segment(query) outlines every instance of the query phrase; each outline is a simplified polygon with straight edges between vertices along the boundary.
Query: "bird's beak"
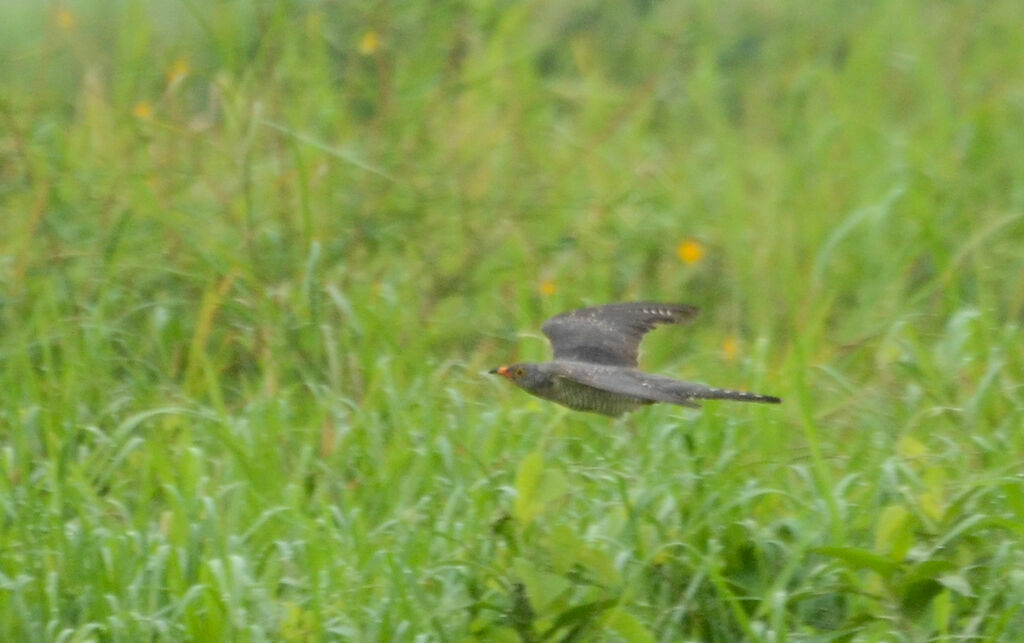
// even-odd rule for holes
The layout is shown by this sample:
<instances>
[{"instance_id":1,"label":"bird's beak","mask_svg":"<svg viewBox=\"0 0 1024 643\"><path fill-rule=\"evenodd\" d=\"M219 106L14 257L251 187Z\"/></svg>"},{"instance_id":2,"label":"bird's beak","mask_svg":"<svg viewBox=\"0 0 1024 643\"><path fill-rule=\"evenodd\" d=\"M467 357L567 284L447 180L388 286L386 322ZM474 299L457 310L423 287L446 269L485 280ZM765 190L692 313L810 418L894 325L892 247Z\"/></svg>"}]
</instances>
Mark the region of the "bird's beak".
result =
<instances>
[{"instance_id":1,"label":"bird's beak","mask_svg":"<svg viewBox=\"0 0 1024 643\"><path fill-rule=\"evenodd\" d=\"M508 375L508 366L500 366L489 371L490 374L496 374L501 375L507 377Z\"/></svg>"}]
</instances>

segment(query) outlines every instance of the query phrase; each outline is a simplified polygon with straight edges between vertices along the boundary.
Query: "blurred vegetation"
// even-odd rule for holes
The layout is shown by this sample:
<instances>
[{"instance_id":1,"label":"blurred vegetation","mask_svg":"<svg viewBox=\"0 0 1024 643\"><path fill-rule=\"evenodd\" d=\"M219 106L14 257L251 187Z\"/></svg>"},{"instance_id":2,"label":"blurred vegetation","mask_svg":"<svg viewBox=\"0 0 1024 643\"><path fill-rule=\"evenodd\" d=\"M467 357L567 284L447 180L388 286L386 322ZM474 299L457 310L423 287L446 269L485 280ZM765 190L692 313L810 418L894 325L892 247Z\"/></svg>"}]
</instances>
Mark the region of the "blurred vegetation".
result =
<instances>
[{"instance_id":1,"label":"blurred vegetation","mask_svg":"<svg viewBox=\"0 0 1024 643\"><path fill-rule=\"evenodd\" d=\"M80 2L0 3L0 490L0 629L12 640L857 640L1019 640L1024 634L1023 338L1024 270L1024 7L1016 2L713 2L709 0L354 2L350 1ZM700 413L654 406L620 422L568 412L486 378L486 367L548 355L538 327L547 316L581 305L632 299L679 300L705 309L699 324L655 333L645 344L644 366L684 378L781 395L781 408L709 403Z\"/></svg>"}]
</instances>

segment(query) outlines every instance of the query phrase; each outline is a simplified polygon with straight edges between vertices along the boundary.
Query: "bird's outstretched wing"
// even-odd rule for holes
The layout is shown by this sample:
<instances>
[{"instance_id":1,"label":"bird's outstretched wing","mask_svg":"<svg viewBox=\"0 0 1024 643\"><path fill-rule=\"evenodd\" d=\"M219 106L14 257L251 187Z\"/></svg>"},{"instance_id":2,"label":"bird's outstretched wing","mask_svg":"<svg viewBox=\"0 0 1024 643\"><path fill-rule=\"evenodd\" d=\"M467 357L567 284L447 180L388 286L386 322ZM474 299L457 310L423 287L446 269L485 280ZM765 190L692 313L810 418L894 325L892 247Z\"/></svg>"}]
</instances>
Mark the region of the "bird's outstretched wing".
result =
<instances>
[{"instance_id":1,"label":"bird's outstretched wing","mask_svg":"<svg viewBox=\"0 0 1024 643\"><path fill-rule=\"evenodd\" d=\"M617 366L636 367L638 363L638 349L643 336L657 325L685 323L693 319L700 309L688 305L651 302L632 302L611 304L574 310L552 317L543 324L542 331L552 343L554 359Z\"/></svg>"}]
</instances>

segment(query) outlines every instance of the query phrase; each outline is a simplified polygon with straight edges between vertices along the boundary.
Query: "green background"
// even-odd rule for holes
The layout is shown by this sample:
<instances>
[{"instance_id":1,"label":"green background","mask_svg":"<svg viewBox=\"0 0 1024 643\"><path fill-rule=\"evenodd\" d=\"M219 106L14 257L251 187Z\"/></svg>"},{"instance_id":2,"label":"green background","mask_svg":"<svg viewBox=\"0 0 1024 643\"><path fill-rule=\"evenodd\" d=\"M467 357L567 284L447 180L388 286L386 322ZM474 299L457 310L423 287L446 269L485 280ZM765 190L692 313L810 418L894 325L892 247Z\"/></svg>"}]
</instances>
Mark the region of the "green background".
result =
<instances>
[{"instance_id":1,"label":"green background","mask_svg":"<svg viewBox=\"0 0 1024 643\"><path fill-rule=\"evenodd\" d=\"M424 640L829 641L1019 640L1024 634L1024 336L1024 5L1016 1L795 2L765 1L157 2L81 1L0 4L0 628L9 640ZM485 375L494 365L549 355L538 329L546 317L577 306L638 298L691 303L705 311L694 326L659 330L645 342L644 367L677 377L782 396L781 407L709 402L701 412L656 405L620 421L567 411ZM683 261L681 244L702 252Z\"/></svg>"}]
</instances>

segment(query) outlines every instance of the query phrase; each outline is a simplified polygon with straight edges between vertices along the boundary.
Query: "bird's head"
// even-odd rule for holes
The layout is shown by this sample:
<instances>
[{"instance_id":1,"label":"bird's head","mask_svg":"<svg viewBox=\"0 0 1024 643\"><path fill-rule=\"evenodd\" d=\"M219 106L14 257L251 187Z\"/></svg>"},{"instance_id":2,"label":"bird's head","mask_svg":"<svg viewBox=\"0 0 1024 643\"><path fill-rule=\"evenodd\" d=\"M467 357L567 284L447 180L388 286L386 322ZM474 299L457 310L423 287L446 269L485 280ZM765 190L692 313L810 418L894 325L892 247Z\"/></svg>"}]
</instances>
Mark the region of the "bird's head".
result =
<instances>
[{"instance_id":1,"label":"bird's head","mask_svg":"<svg viewBox=\"0 0 1024 643\"><path fill-rule=\"evenodd\" d=\"M520 363L516 364L505 365L492 369L489 373L503 376L514 384L528 391L538 391L550 384L550 376L539 364L529 363Z\"/></svg>"}]
</instances>

